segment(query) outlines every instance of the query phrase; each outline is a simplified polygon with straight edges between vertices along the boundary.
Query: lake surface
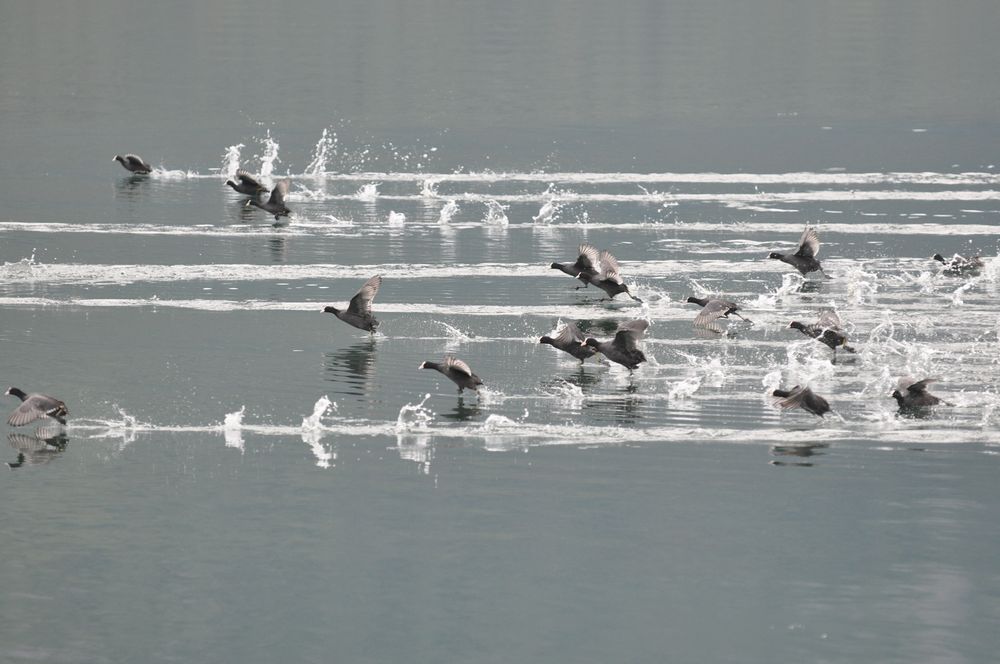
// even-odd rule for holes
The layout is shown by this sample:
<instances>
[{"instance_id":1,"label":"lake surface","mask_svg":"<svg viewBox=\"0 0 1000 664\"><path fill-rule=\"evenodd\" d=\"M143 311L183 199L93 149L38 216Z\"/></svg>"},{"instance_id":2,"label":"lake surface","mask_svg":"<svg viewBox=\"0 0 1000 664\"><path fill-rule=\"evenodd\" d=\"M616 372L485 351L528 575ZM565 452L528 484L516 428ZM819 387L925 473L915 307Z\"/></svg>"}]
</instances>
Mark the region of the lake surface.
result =
<instances>
[{"instance_id":1,"label":"lake surface","mask_svg":"<svg viewBox=\"0 0 1000 664\"><path fill-rule=\"evenodd\" d=\"M0 381L66 400L70 424L4 428L10 472L1 473L0 662L462 661L467 662L989 662L999 649L1000 459L1000 172L996 167L1000 9L985 1L961 4L676 2L609 5L590 3L227 3L5 3L0 16ZM580 362L537 341L569 320L600 339L635 317L649 320L644 363L633 373L605 361ZM573 261L584 241L614 252L639 303L622 295L609 302L548 265ZM240 167L290 185L291 219L281 227L222 183ZM321 312L342 305L375 273L385 279L374 304L380 332L371 336ZM923 418L900 417L891 394L901 376L939 379L929 390L947 402ZM767 253L793 251L806 224L818 229L826 275L803 278ZM752 323L722 320L720 332L694 328L689 294L734 298ZM836 310L857 353L836 353L787 326ZM418 366L450 353L466 360L486 384L477 396ZM825 417L775 408L770 392L809 384L834 410ZM983 255L979 273L953 277L929 256ZM110 158L132 151L155 165L151 175L132 177Z\"/></svg>"}]
</instances>

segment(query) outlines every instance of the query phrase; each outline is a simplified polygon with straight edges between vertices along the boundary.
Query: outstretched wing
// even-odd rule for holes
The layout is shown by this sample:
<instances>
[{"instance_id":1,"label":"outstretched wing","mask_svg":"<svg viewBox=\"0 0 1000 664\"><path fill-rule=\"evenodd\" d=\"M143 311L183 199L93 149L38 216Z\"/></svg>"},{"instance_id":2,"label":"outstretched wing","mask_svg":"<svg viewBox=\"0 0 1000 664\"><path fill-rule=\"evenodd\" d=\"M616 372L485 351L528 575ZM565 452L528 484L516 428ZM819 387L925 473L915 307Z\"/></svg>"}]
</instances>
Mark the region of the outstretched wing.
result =
<instances>
[{"instance_id":1,"label":"outstretched wing","mask_svg":"<svg viewBox=\"0 0 1000 664\"><path fill-rule=\"evenodd\" d=\"M8 416L7 423L11 426L22 426L29 423L47 416L47 412L37 406L35 402L29 399L24 402Z\"/></svg>"},{"instance_id":2,"label":"outstretched wing","mask_svg":"<svg viewBox=\"0 0 1000 664\"><path fill-rule=\"evenodd\" d=\"M609 251L605 250L600 252L599 257L601 280L611 280L618 283L622 283L622 279L620 275L620 266L616 259Z\"/></svg>"},{"instance_id":3,"label":"outstretched wing","mask_svg":"<svg viewBox=\"0 0 1000 664\"><path fill-rule=\"evenodd\" d=\"M237 170L235 175L236 177L244 187L258 189L264 189L265 187L252 175L248 172L242 169Z\"/></svg>"},{"instance_id":4,"label":"outstretched wing","mask_svg":"<svg viewBox=\"0 0 1000 664\"><path fill-rule=\"evenodd\" d=\"M725 315L733 305L731 303L719 300L709 300L706 304L694 319L694 324L698 326L707 326L719 318Z\"/></svg>"},{"instance_id":5,"label":"outstretched wing","mask_svg":"<svg viewBox=\"0 0 1000 664\"><path fill-rule=\"evenodd\" d=\"M820 245L817 231L813 228L807 227L800 238L799 247L795 255L806 258L819 256L818 255Z\"/></svg>"},{"instance_id":6,"label":"outstretched wing","mask_svg":"<svg viewBox=\"0 0 1000 664\"><path fill-rule=\"evenodd\" d=\"M444 367L446 371L452 368L471 377L473 374L471 368L463 361L453 356L449 355L444 358Z\"/></svg>"},{"instance_id":7,"label":"outstretched wing","mask_svg":"<svg viewBox=\"0 0 1000 664\"><path fill-rule=\"evenodd\" d=\"M383 278L379 275L376 275L368 280L359 290L349 303L348 310L359 315L370 315L372 301L377 294Z\"/></svg>"},{"instance_id":8,"label":"outstretched wing","mask_svg":"<svg viewBox=\"0 0 1000 664\"><path fill-rule=\"evenodd\" d=\"M836 312L832 310L824 310L820 315L814 326L821 329L829 329L840 330L842 326L841 320Z\"/></svg>"},{"instance_id":9,"label":"outstretched wing","mask_svg":"<svg viewBox=\"0 0 1000 664\"><path fill-rule=\"evenodd\" d=\"M931 378L927 378L922 380L911 383L904 388L912 394L924 392L929 384L936 382L939 379Z\"/></svg>"},{"instance_id":10,"label":"outstretched wing","mask_svg":"<svg viewBox=\"0 0 1000 664\"><path fill-rule=\"evenodd\" d=\"M563 323L554 339L558 344L569 344L575 342L581 343L585 340L585 336L573 322Z\"/></svg>"},{"instance_id":11,"label":"outstretched wing","mask_svg":"<svg viewBox=\"0 0 1000 664\"><path fill-rule=\"evenodd\" d=\"M268 202L272 205L283 205L285 196L288 194L290 184L289 180L280 180L273 188Z\"/></svg>"},{"instance_id":12,"label":"outstretched wing","mask_svg":"<svg viewBox=\"0 0 1000 664\"><path fill-rule=\"evenodd\" d=\"M578 248L579 255L576 264L583 270L589 270L594 272L598 272L598 266L600 259L600 255L598 249L592 245L587 243L581 243Z\"/></svg>"},{"instance_id":13,"label":"outstretched wing","mask_svg":"<svg viewBox=\"0 0 1000 664\"><path fill-rule=\"evenodd\" d=\"M775 402L776 405L783 409L795 408L801 406L807 394L812 392L808 387L804 388L798 385L788 390L786 397L777 399Z\"/></svg>"},{"instance_id":14,"label":"outstretched wing","mask_svg":"<svg viewBox=\"0 0 1000 664\"><path fill-rule=\"evenodd\" d=\"M645 332L649 325L648 321L641 319L637 319L620 324L618 328L612 344L621 350L627 352L637 350L639 341L644 337Z\"/></svg>"}]
</instances>

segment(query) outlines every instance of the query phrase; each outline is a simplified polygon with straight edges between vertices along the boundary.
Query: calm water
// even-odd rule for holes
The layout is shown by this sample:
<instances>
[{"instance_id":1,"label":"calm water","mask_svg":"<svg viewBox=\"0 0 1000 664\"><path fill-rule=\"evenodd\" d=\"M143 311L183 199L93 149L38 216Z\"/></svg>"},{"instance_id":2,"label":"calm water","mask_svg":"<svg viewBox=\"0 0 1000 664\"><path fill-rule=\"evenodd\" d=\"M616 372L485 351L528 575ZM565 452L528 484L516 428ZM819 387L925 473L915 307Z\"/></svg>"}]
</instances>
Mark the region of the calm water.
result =
<instances>
[{"instance_id":1,"label":"calm water","mask_svg":"<svg viewBox=\"0 0 1000 664\"><path fill-rule=\"evenodd\" d=\"M0 661L85 662L512 662L989 662L1000 648L1000 534L994 521L999 505L1000 174L996 154L1000 12L994 4L742 3L720 1L613 5L593 2L509 3L215 3L183 8L167 3L0 3L0 382L62 397L72 411L69 428L4 428L12 471L1 474ZM563 321L575 321L591 335L610 337L619 321L650 319L645 364L633 374L601 362L579 363L536 341ZM580 241L614 251L641 302L601 300L547 264L573 260ZM279 228L222 183L238 166L292 183L290 224ZM385 278L374 307L382 329L373 338L320 312L328 304L341 306L375 273ZM940 378L931 390L949 403L926 419L900 419L889 395L900 375ZM735 297L754 324L731 323L726 336L693 329L688 294ZM792 249L806 222L819 228L827 279L804 280L766 254ZM838 356L786 326L837 310L859 353ZM834 407L826 419L774 409L771 389L808 383ZM417 365L450 352L466 359L487 386L477 398ZM927 257L936 252L986 256L978 276L947 277ZM157 167L150 177L131 178L110 157L137 152Z\"/></svg>"}]
</instances>

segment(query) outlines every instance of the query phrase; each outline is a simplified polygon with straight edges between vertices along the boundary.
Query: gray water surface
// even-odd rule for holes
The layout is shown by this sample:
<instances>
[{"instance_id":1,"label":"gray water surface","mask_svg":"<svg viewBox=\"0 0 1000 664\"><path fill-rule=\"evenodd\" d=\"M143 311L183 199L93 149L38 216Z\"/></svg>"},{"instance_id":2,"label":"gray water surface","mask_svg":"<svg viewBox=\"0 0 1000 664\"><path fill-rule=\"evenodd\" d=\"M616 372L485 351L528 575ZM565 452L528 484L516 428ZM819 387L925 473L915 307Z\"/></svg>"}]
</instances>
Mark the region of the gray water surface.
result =
<instances>
[{"instance_id":1,"label":"gray water surface","mask_svg":"<svg viewBox=\"0 0 1000 664\"><path fill-rule=\"evenodd\" d=\"M996 159L1000 11L993 4L717 2L658 3L202 3L4 3L0 14L0 381L67 401L69 426L4 427L10 471L0 475L0 661L87 662L514 662L990 662L1000 646L997 508L1000 182ZM568 320L601 339L632 318L647 318L646 362L637 371L558 353L537 340ZM582 241L613 251L641 304L621 296L610 303L547 265L574 259ZM289 223L279 227L222 183L239 167L291 184ZM322 313L324 305L343 306L374 273L385 279L374 304L380 332L370 336ZM900 418L890 394L902 375L938 378L930 390L948 402L924 418ZM753 324L723 321L723 333L693 329L688 294L736 298ZM792 250L807 223L819 229L825 278L804 279L766 254ZM833 352L787 327L833 308L858 353ZM417 366L449 353L465 359L486 385L476 396ZM834 409L824 418L774 407L771 390L809 383ZM979 274L950 277L928 256L983 255ZM150 176L132 177L110 158L135 151L156 166Z\"/></svg>"}]
</instances>

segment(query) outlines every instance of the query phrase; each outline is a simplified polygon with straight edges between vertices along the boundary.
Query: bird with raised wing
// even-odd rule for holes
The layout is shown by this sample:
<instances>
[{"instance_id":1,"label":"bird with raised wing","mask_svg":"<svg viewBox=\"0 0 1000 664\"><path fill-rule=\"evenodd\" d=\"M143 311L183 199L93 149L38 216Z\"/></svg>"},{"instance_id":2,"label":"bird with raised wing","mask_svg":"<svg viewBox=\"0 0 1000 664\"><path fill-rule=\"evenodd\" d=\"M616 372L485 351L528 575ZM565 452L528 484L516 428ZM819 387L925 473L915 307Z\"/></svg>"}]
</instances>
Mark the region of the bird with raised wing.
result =
<instances>
[{"instance_id":1,"label":"bird with raised wing","mask_svg":"<svg viewBox=\"0 0 1000 664\"><path fill-rule=\"evenodd\" d=\"M4 394L14 396L20 399L22 403L11 413L7 420L9 426L22 426L49 416L65 426L68 410L65 403L53 397L38 393L28 394L16 387L9 387Z\"/></svg>"},{"instance_id":2,"label":"bird with raised wing","mask_svg":"<svg viewBox=\"0 0 1000 664\"><path fill-rule=\"evenodd\" d=\"M696 316L694 320L694 326L718 332L722 332L721 328L714 322L720 318L727 318L731 314L750 324L751 321L738 313L739 305L734 302L712 298L698 298L690 295L685 302L699 305L703 308Z\"/></svg>"},{"instance_id":3,"label":"bird with raised wing","mask_svg":"<svg viewBox=\"0 0 1000 664\"><path fill-rule=\"evenodd\" d=\"M812 272L817 271L823 272L820 262L817 258L820 246L818 234L815 228L806 227L802 234L797 251L793 254L784 254L777 252L771 252L768 257L789 264L805 276Z\"/></svg>"},{"instance_id":4,"label":"bird with raised wing","mask_svg":"<svg viewBox=\"0 0 1000 664\"><path fill-rule=\"evenodd\" d=\"M116 155L113 160L119 162L127 170L136 174L148 174L152 172L152 167L140 157L130 153L125 155Z\"/></svg>"},{"instance_id":5,"label":"bird with raised wing","mask_svg":"<svg viewBox=\"0 0 1000 664\"><path fill-rule=\"evenodd\" d=\"M776 389L772 392L772 396L777 397L775 404L784 410L798 407L815 415L822 417L831 410L827 400L813 392L808 386L804 387L797 385L789 390Z\"/></svg>"},{"instance_id":6,"label":"bird with raised wing","mask_svg":"<svg viewBox=\"0 0 1000 664\"><path fill-rule=\"evenodd\" d=\"M640 363L645 362L646 358L639 345L649 325L648 321L641 319L635 319L619 325L614 338L610 341L603 341L593 338L587 338L584 343L604 355L607 359L626 367L631 371L637 368Z\"/></svg>"},{"instance_id":7,"label":"bird with raised wing","mask_svg":"<svg viewBox=\"0 0 1000 664\"><path fill-rule=\"evenodd\" d=\"M907 376L897 379L897 389L890 395L897 401L899 412L906 415L919 415L926 414L928 408L944 403L941 399L927 392L928 385L938 380L933 378L926 378L919 381L912 377Z\"/></svg>"},{"instance_id":8,"label":"bird with raised wing","mask_svg":"<svg viewBox=\"0 0 1000 664\"><path fill-rule=\"evenodd\" d=\"M847 335L843 330L839 316L832 310L827 310L822 312L815 323L808 324L793 320L789 325L789 329L796 329L806 335L826 345L836 353L837 349L842 348L845 352L856 353L855 349L847 344Z\"/></svg>"},{"instance_id":9,"label":"bird with raised wing","mask_svg":"<svg viewBox=\"0 0 1000 664\"><path fill-rule=\"evenodd\" d=\"M550 266L551 269L557 269L568 275L578 279L583 282L583 286L577 286L576 289L585 288L590 283L589 278L596 277L599 273L598 267L599 259L599 250L591 244L583 243L578 246L578 258L573 264L552 262Z\"/></svg>"},{"instance_id":10,"label":"bird with raised wing","mask_svg":"<svg viewBox=\"0 0 1000 664\"><path fill-rule=\"evenodd\" d=\"M639 302L643 301L631 293L621 277L619 264L616 258L607 250L602 250L599 255L599 274L587 278L589 282L599 288L607 294L609 299L613 299L617 294L624 293L634 300Z\"/></svg>"},{"instance_id":11,"label":"bird with raised wing","mask_svg":"<svg viewBox=\"0 0 1000 664\"><path fill-rule=\"evenodd\" d=\"M943 265L942 273L949 276L977 275L984 266L984 263L980 256L974 256L970 258L966 258L958 254L954 254L952 258L947 260L938 252L932 258Z\"/></svg>"},{"instance_id":12,"label":"bird with raised wing","mask_svg":"<svg viewBox=\"0 0 1000 664\"><path fill-rule=\"evenodd\" d=\"M467 363L453 356L447 355L441 363L430 361L422 362L418 369L432 369L438 371L451 380L458 386L458 391L460 395L465 388L473 391L477 391L483 382L471 369Z\"/></svg>"},{"instance_id":13,"label":"bird with raised wing","mask_svg":"<svg viewBox=\"0 0 1000 664\"><path fill-rule=\"evenodd\" d=\"M382 282L382 278L379 274L370 278L358 291L351 300L346 309L338 309L332 306L326 306L323 311L334 315L345 323L374 334L379 324L372 312L372 301L377 294Z\"/></svg>"},{"instance_id":14,"label":"bird with raised wing","mask_svg":"<svg viewBox=\"0 0 1000 664\"><path fill-rule=\"evenodd\" d=\"M546 344L571 355L582 363L588 358L599 352L594 348L585 344L586 338L573 321L563 324L559 327L555 336L543 336L539 339L539 343Z\"/></svg>"},{"instance_id":15,"label":"bird with raised wing","mask_svg":"<svg viewBox=\"0 0 1000 664\"><path fill-rule=\"evenodd\" d=\"M263 203L254 198L248 199L245 205L248 206L252 205L269 213L274 215L276 221L283 216L287 217L291 211L285 204L285 198L288 193L290 185L290 181L286 179L276 183L271 192L269 199Z\"/></svg>"},{"instance_id":16,"label":"bird with raised wing","mask_svg":"<svg viewBox=\"0 0 1000 664\"><path fill-rule=\"evenodd\" d=\"M228 179L225 183L238 193L256 197L263 193L267 192L267 187L262 184L258 179L248 172L242 169L238 169L235 174L235 179Z\"/></svg>"}]
</instances>

